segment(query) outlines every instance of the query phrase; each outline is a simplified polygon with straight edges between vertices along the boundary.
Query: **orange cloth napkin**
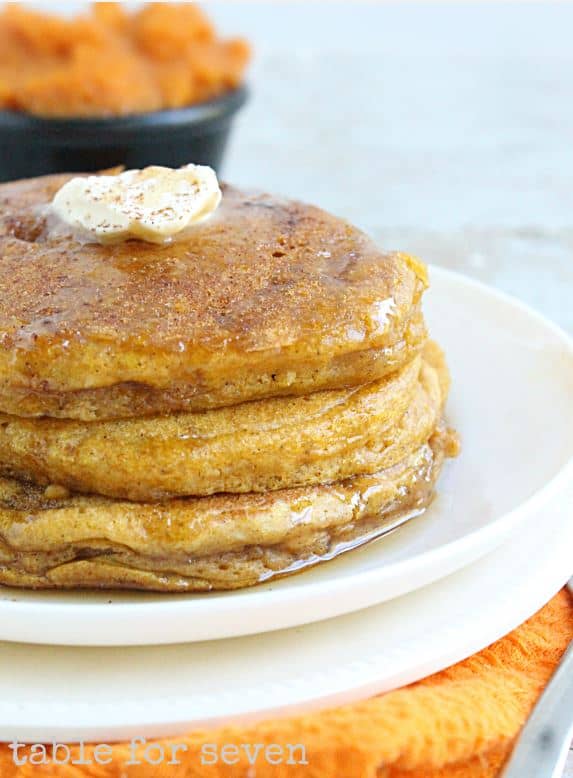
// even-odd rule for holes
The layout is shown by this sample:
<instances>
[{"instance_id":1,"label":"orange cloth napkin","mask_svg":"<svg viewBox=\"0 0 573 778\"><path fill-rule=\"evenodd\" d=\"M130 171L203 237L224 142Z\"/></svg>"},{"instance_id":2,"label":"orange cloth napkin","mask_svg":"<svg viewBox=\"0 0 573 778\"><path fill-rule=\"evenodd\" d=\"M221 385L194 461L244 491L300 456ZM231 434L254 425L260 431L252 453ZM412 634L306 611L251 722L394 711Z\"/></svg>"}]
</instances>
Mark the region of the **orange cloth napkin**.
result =
<instances>
[{"instance_id":1,"label":"orange cloth napkin","mask_svg":"<svg viewBox=\"0 0 573 778\"><path fill-rule=\"evenodd\" d=\"M0 777L5 778L166 778L489 778L496 776L515 737L573 635L573 603L565 590L561 592L531 619L503 639L461 663L410 686L359 703L296 718L268 721L255 725L192 732L186 735L155 741L147 754L156 762L162 750L166 756L161 764L128 765L132 757L128 744L117 744L110 748L108 765L14 765L13 753L6 744L0 745ZM259 756L253 764L243 750L227 751L227 758L240 759L235 765L225 764L221 758L223 746L305 744L305 753L283 751L282 764L273 764ZM208 762L217 754L217 764L202 764L202 750L207 742L211 749ZM183 744L187 750L175 752L173 758L181 764L168 764L173 744ZM85 749L84 762L93 756L93 745ZM80 758L76 746L71 748L71 762ZM288 758L296 763L305 758L308 764L286 764ZM276 762L280 755L273 751L270 755ZM19 755L31 754L23 748Z\"/></svg>"}]
</instances>

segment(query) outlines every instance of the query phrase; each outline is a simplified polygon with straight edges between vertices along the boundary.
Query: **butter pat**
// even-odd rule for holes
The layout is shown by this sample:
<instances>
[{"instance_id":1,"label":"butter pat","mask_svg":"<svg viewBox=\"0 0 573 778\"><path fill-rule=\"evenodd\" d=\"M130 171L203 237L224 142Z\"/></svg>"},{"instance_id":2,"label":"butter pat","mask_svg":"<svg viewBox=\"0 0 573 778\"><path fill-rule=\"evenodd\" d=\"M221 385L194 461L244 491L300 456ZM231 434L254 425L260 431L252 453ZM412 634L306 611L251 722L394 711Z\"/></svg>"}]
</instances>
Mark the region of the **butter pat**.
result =
<instances>
[{"instance_id":1,"label":"butter pat","mask_svg":"<svg viewBox=\"0 0 573 778\"><path fill-rule=\"evenodd\" d=\"M177 169L151 165L141 170L129 170L116 175L104 175L72 178L56 193L51 205L51 211L60 221L71 227L84 237L102 243L134 239L155 243L167 243L185 229L206 219L215 211L221 200L221 193L215 172L208 166L190 164Z\"/></svg>"}]
</instances>

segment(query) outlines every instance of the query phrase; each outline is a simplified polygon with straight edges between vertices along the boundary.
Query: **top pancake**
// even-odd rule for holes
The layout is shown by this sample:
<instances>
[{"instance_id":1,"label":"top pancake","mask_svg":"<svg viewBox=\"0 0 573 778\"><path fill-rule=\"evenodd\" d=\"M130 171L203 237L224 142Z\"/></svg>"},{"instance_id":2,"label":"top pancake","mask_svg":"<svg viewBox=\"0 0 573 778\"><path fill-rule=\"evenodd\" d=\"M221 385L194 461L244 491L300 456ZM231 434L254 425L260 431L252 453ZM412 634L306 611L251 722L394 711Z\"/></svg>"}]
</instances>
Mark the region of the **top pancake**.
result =
<instances>
[{"instance_id":1,"label":"top pancake","mask_svg":"<svg viewBox=\"0 0 573 778\"><path fill-rule=\"evenodd\" d=\"M424 267L402 253L383 253L361 231L315 207L262 194L249 194L224 186L223 202L213 217L168 246L132 241L110 246L81 243L70 234L49 229L41 210L70 176L59 175L0 185L0 411L23 416L45 415L90 420L219 407L265 397L299 394L366 383L397 369L419 351L426 337L419 301L426 284Z\"/></svg>"}]
</instances>

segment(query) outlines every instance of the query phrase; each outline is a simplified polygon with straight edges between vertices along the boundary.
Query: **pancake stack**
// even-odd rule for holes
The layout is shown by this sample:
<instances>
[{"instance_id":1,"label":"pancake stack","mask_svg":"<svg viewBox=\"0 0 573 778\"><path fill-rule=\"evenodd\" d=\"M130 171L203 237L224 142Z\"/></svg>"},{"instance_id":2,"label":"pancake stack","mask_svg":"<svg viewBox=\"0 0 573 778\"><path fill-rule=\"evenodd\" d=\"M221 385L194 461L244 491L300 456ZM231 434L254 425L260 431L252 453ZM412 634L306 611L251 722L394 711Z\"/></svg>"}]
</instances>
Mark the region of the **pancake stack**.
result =
<instances>
[{"instance_id":1,"label":"pancake stack","mask_svg":"<svg viewBox=\"0 0 573 778\"><path fill-rule=\"evenodd\" d=\"M168 246L129 241L113 245L90 244L50 229L42 213L68 176L53 176L0 186L0 584L35 588L118 587L164 591L203 591L244 587L315 564L379 536L392 519L417 515L429 504L444 457L456 454L456 438L442 421L449 380L442 351L428 339L420 302L427 283L424 265L402 253L383 253L363 233L341 220L306 204L224 187L222 204L211 218Z\"/></svg>"}]
</instances>

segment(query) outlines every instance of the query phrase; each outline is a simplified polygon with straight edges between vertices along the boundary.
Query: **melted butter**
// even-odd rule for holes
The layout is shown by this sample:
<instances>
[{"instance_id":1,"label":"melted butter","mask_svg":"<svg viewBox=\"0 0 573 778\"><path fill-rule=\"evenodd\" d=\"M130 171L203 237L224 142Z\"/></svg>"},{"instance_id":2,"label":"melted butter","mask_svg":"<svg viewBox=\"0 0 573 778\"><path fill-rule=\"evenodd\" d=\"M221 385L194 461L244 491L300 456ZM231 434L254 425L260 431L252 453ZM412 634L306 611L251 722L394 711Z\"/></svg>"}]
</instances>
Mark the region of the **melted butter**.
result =
<instances>
[{"instance_id":1,"label":"melted butter","mask_svg":"<svg viewBox=\"0 0 573 778\"><path fill-rule=\"evenodd\" d=\"M205 220L215 211L221 201L221 193L215 173L210 167L190 164L177 169L151 165L141 170L128 170L115 175L82 176L70 179L57 191L50 206L50 214L86 242L92 240L103 244L135 239L161 244L169 242L184 230ZM52 229L58 230L57 220Z\"/></svg>"},{"instance_id":2,"label":"melted butter","mask_svg":"<svg viewBox=\"0 0 573 778\"><path fill-rule=\"evenodd\" d=\"M396 306L394 299L392 297L385 300L378 301L373 304L370 309L369 314L371 330L375 332L382 332L386 330L390 318L394 313Z\"/></svg>"}]
</instances>

